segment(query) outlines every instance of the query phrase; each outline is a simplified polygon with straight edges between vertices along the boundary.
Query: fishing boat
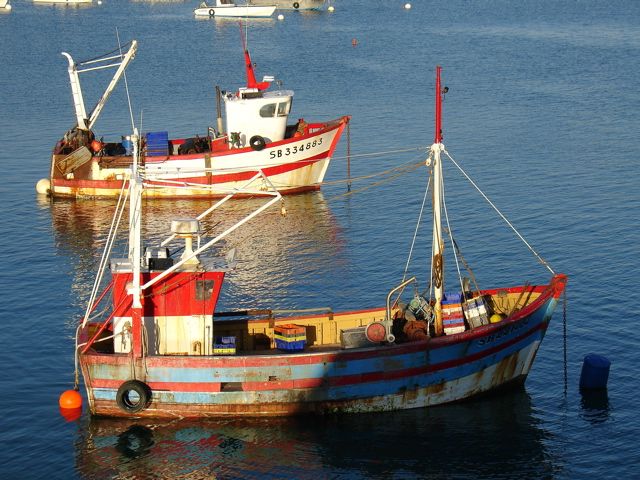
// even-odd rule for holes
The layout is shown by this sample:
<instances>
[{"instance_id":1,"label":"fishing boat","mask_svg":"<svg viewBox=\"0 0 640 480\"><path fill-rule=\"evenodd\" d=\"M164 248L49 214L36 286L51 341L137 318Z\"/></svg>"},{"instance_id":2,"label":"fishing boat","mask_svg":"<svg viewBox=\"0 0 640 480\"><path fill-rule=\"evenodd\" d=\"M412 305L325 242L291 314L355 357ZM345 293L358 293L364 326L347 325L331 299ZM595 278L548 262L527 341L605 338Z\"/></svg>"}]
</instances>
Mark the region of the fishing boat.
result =
<instances>
[{"instance_id":1,"label":"fishing boat","mask_svg":"<svg viewBox=\"0 0 640 480\"><path fill-rule=\"evenodd\" d=\"M455 283L445 285L445 244L459 257L450 225L442 222L445 207L442 169L444 158L450 158L442 142L442 104L441 67L436 67L435 140L428 153L425 198L433 198L431 264L427 289L416 289L416 277L397 279L378 307L343 312L303 310L297 313L247 309L240 305L228 311L215 310L226 273L231 275L235 255L229 251L224 262L205 257L203 253L245 222L280 200L282 196L261 171L240 189L248 193L256 184L269 186L263 203L254 211L209 240L201 240L203 219L236 192L232 192L196 218L178 218L171 221L171 236L142 248L140 198L145 187L144 170L137 162L138 136L133 134L134 153L129 182L129 245L127 257L110 260L111 282L99 293L115 229L110 233L98 276L76 336L76 362L83 375L91 414L120 417L281 416L311 413L370 412L426 407L460 401L524 382L567 282L565 274L558 274L530 247L551 274L550 282L483 289L459 275ZM125 202L119 202L114 219L121 218ZM76 368L76 389L80 378Z\"/></svg>"},{"instance_id":2,"label":"fishing boat","mask_svg":"<svg viewBox=\"0 0 640 480\"><path fill-rule=\"evenodd\" d=\"M279 10L321 10L325 4L327 0L250 0L247 2L251 5L261 6L270 5L274 5Z\"/></svg>"},{"instance_id":3,"label":"fishing boat","mask_svg":"<svg viewBox=\"0 0 640 480\"><path fill-rule=\"evenodd\" d=\"M275 78L267 75L261 81L257 81L253 63L242 38L247 84L234 92L223 92L216 86L217 101L216 126L204 127L205 133L186 138L170 138L168 131L148 132L142 136L141 163L146 184L143 196L158 198L222 198L230 190L243 184L260 170L281 193L289 194L320 189L335 149L350 117L344 116L330 121L314 122L299 118L294 122L289 122L294 91L288 90L268 90ZM77 63L65 51L77 122L56 144L52 153L49 178L40 180L36 186L36 191L56 197L116 197L120 194L132 165L132 143L126 134L114 142L100 141L92 130L106 102L137 50L136 40L122 49L90 61ZM109 67L116 68L116 72L93 111L88 114L84 104L79 74Z\"/></svg>"},{"instance_id":4,"label":"fishing boat","mask_svg":"<svg viewBox=\"0 0 640 480\"><path fill-rule=\"evenodd\" d=\"M194 11L195 16L204 17L270 17L276 9L276 6L272 3L264 5L240 4L233 3L231 0L216 0L215 5L209 5L204 1Z\"/></svg>"}]
</instances>

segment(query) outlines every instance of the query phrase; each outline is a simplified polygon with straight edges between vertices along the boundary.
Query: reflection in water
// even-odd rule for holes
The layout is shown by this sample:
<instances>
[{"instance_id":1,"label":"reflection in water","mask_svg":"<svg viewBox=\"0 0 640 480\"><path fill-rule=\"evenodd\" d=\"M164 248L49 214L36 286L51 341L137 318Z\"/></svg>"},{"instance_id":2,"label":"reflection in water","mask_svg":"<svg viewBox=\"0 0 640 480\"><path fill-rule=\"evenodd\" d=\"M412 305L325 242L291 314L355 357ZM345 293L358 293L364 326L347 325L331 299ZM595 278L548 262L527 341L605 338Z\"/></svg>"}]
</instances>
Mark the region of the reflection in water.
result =
<instances>
[{"instance_id":1,"label":"reflection in water","mask_svg":"<svg viewBox=\"0 0 640 480\"><path fill-rule=\"evenodd\" d=\"M153 423L131 420L86 418L87 426L80 429L76 449L77 469L83 478L258 478L325 478L337 475L346 478L389 476L396 478L432 477L439 478L463 477L476 478L542 478L554 476L559 471L558 460L544 448L550 434L543 431L534 415L527 394L519 389L512 394L456 405L383 414L362 414L322 417L180 421Z\"/></svg>"},{"instance_id":2,"label":"reflection in water","mask_svg":"<svg viewBox=\"0 0 640 480\"><path fill-rule=\"evenodd\" d=\"M226 285L220 299L219 308L295 308L304 291L319 292L336 262L340 262L344 241L339 226L333 217L321 192L287 196L283 201L287 214L283 216L277 206L268 209L232 233L214 249L209 251L208 255L224 254L232 248L236 249L238 267L227 275ZM77 304L83 305L100 260L115 209L115 200L56 200L50 204L51 215L57 251L73 265L74 275L73 289L77 292ZM157 244L170 234L170 221L176 218L195 217L214 204L215 200L149 200L144 203L143 238ZM242 218L265 203L265 199L255 198L228 202L202 223L203 239L211 239ZM119 240L113 250L116 256L125 256L127 237L126 225L128 213L126 211L120 229ZM174 250L180 248L180 242L172 243Z\"/></svg>"},{"instance_id":3,"label":"reflection in water","mask_svg":"<svg viewBox=\"0 0 640 480\"><path fill-rule=\"evenodd\" d=\"M584 389L580 391L581 395L581 417L591 423L596 424L606 422L610 416L610 409L607 389Z\"/></svg>"}]
</instances>

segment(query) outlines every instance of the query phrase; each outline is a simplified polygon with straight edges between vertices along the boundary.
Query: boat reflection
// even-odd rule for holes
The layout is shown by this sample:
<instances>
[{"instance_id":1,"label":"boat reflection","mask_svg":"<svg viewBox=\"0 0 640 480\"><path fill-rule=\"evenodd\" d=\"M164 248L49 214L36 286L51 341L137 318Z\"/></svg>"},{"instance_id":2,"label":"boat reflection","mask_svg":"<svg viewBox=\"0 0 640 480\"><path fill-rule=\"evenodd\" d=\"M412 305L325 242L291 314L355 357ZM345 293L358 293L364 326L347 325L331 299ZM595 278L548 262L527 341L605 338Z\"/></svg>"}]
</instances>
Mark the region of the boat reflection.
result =
<instances>
[{"instance_id":1,"label":"boat reflection","mask_svg":"<svg viewBox=\"0 0 640 480\"><path fill-rule=\"evenodd\" d=\"M385 476L396 478L449 478L453 477L484 478L551 478L559 469L560 460L544 447L550 436L539 424L524 389L510 394L472 402L429 409L389 413L323 417L206 420L153 423L132 420L85 418L86 426L79 429L76 456L76 468L84 478L336 478L367 478Z\"/></svg>"},{"instance_id":2,"label":"boat reflection","mask_svg":"<svg viewBox=\"0 0 640 480\"><path fill-rule=\"evenodd\" d=\"M238 268L228 274L218 308L293 308L302 293L290 295L294 285L298 292L317 287L316 283L329 277L343 255L345 238L321 191L285 197L282 205L287 212L283 216L281 208L272 207L233 232L221 243L217 252L223 255L235 247ZM60 254L69 258L74 270L74 287L80 291L97 269L111 223L115 204L114 200L54 200L40 199L40 207L50 209L56 248ZM216 201L187 199L171 201L149 200L144 203L144 216L143 237L159 241L170 235L170 221L175 218L196 217ZM218 215L202 223L203 238L212 238L263 203L263 199L255 198L227 202L219 211ZM125 251L127 239L123 232L113 252ZM125 210L123 222L127 221Z\"/></svg>"}]
</instances>

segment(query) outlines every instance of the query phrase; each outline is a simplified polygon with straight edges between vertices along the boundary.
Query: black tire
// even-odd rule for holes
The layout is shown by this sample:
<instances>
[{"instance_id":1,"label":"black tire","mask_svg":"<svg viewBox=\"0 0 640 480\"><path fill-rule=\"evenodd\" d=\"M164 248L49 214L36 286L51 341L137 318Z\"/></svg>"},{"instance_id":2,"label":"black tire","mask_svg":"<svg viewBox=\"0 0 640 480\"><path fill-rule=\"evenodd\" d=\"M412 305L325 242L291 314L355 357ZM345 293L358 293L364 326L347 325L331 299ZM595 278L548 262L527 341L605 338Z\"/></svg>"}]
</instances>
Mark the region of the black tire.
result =
<instances>
[{"instance_id":1,"label":"black tire","mask_svg":"<svg viewBox=\"0 0 640 480\"><path fill-rule=\"evenodd\" d=\"M126 413L138 413L148 406L151 398L151 390L149 386L143 382L136 380L130 380L123 383L119 388L116 395L116 401L118 406Z\"/></svg>"},{"instance_id":2,"label":"black tire","mask_svg":"<svg viewBox=\"0 0 640 480\"><path fill-rule=\"evenodd\" d=\"M299 8L299 4L298 2L294 2L293 5L294 9L298 9Z\"/></svg>"},{"instance_id":3,"label":"black tire","mask_svg":"<svg viewBox=\"0 0 640 480\"><path fill-rule=\"evenodd\" d=\"M210 9L209 12L209 16L211 17L215 16L215 11L214 9Z\"/></svg>"},{"instance_id":4,"label":"black tire","mask_svg":"<svg viewBox=\"0 0 640 480\"><path fill-rule=\"evenodd\" d=\"M259 135L255 135L251 137L249 142L252 149L258 151L260 151L264 149L266 145L265 139Z\"/></svg>"}]
</instances>

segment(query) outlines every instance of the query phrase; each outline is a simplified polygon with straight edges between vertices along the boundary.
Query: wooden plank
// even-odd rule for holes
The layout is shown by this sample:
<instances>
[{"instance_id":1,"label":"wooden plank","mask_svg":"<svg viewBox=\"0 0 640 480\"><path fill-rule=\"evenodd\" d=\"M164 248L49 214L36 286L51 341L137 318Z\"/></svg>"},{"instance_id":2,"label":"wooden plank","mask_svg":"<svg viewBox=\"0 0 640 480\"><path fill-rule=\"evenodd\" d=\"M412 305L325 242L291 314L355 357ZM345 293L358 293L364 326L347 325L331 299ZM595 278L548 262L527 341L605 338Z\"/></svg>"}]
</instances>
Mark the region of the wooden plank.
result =
<instances>
[{"instance_id":1,"label":"wooden plank","mask_svg":"<svg viewBox=\"0 0 640 480\"><path fill-rule=\"evenodd\" d=\"M56 158L55 163L56 167L63 175L67 175L86 163L91 160L92 156L90 151L87 147L83 146L77 149L65 157L61 158Z\"/></svg>"}]
</instances>

